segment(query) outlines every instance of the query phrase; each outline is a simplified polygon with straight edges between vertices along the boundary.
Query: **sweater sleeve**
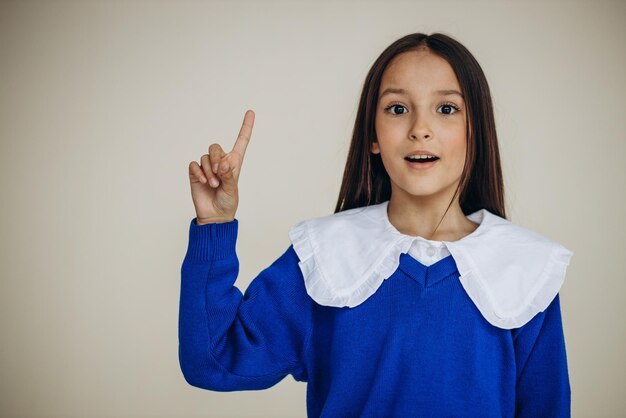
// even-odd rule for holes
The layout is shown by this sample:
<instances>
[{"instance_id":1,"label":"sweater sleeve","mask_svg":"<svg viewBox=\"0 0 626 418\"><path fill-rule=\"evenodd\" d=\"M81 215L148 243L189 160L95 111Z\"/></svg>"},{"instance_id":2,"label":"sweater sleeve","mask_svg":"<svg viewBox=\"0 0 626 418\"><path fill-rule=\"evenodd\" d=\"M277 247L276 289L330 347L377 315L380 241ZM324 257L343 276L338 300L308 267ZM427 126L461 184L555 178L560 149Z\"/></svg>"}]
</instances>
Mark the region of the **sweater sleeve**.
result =
<instances>
[{"instance_id":1,"label":"sweater sleeve","mask_svg":"<svg viewBox=\"0 0 626 418\"><path fill-rule=\"evenodd\" d=\"M560 298L558 293L546 309L538 314L530 321L522 327L512 330L515 350L517 376L516 395L516 417L522 418L555 417L570 417L571 397L565 344L560 307Z\"/></svg>"},{"instance_id":2,"label":"sweater sleeve","mask_svg":"<svg viewBox=\"0 0 626 418\"><path fill-rule=\"evenodd\" d=\"M292 246L254 279L243 294L234 284L239 272L239 264L235 249L238 227L238 219L224 223L197 225L195 218L191 221L188 248L182 265L179 313L179 363L185 379L192 386L215 391L258 390L271 387L291 373L296 381L307 381L307 374L303 356L311 333L312 301L306 293L297 255Z\"/></svg>"}]
</instances>

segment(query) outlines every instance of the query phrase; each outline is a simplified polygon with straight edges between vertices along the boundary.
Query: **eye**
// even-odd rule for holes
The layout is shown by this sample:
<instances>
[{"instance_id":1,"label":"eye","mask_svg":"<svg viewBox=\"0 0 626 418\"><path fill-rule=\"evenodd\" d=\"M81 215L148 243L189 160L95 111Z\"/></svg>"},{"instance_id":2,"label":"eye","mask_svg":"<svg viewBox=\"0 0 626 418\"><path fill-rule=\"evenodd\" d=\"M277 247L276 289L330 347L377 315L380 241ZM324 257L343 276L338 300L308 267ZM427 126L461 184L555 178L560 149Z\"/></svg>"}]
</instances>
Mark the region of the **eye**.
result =
<instances>
[{"instance_id":1,"label":"eye","mask_svg":"<svg viewBox=\"0 0 626 418\"><path fill-rule=\"evenodd\" d=\"M450 115L454 114L460 110L460 108L455 105L451 103L444 103L438 108L443 108L442 113L446 115Z\"/></svg>"},{"instance_id":2,"label":"eye","mask_svg":"<svg viewBox=\"0 0 626 418\"><path fill-rule=\"evenodd\" d=\"M385 108L386 111L388 111L394 115L402 114L406 113L406 109L403 105L397 104L392 104ZM391 109L395 109L397 110L398 108L403 109L405 110L400 113L396 113L393 111L391 111Z\"/></svg>"}]
</instances>

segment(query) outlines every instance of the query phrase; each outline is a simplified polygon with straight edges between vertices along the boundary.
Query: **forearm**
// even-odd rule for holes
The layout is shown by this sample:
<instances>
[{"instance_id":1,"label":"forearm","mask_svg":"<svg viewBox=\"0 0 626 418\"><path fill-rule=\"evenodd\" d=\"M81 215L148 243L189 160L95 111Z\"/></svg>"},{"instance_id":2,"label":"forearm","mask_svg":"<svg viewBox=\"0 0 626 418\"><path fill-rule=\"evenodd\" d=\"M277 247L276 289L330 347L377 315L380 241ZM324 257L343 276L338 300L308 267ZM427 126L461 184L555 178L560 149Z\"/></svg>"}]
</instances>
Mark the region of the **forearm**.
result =
<instances>
[{"instance_id":1,"label":"forearm","mask_svg":"<svg viewBox=\"0 0 626 418\"><path fill-rule=\"evenodd\" d=\"M235 252L237 222L202 226L192 225L190 231L190 243L181 271L181 290L179 328L179 356L181 368L186 380L194 386L221 391L260 389L270 387L297 369L309 319L301 301L286 299L293 294L304 296L302 291L289 291L290 284L303 286L294 275L293 265L297 265L297 259L282 257L282 261L263 271L249 286L245 297L234 284L238 275L239 265ZM289 271L281 266L291 266ZM297 309L295 315L288 311Z\"/></svg>"}]
</instances>

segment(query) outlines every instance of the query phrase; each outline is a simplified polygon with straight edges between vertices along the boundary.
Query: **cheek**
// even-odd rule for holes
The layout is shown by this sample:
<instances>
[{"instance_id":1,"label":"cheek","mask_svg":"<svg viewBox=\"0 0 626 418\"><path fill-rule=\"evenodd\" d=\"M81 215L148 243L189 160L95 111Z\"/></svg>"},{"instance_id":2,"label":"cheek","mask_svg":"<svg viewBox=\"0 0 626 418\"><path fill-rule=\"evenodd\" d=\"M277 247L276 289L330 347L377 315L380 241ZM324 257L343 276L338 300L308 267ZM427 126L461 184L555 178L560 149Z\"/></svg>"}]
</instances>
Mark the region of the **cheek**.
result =
<instances>
[{"instance_id":1,"label":"cheek","mask_svg":"<svg viewBox=\"0 0 626 418\"><path fill-rule=\"evenodd\" d=\"M447 140L450 149L454 151L455 153L464 151L466 144L466 128L464 124L459 124L456 126L454 128L448 131Z\"/></svg>"},{"instance_id":2,"label":"cheek","mask_svg":"<svg viewBox=\"0 0 626 418\"><path fill-rule=\"evenodd\" d=\"M458 170L462 170L465 161L466 149L466 141L465 136L463 131L463 135L455 138L450 144L450 148L452 158L454 165Z\"/></svg>"},{"instance_id":3,"label":"cheek","mask_svg":"<svg viewBox=\"0 0 626 418\"><path fill-rule=\"evenodd\" d=\"M465 125L462 126L448 127L444 135L440 136L442 148L447 158L446 165L452 170L456 172L458 168L462 169L464 163L466 150L466 142Z\"/></svg>"},{"instance_id":4,"label":"cheek","mask_svg":"<svg viewBox=\"0 0 626 418\"><path fill-rule=\"evenodd\" d=\"M381 117L376 117L375 122L375 128L376 134L378 138L395 138L399 134L401 134L402 130L405 129L400 121L396 120L390 120L389 118Z\"/></svg>"},{"instance_id":5,"label":"cheek","mask_svg":"<svg viewBox=\"0 0 626 418\"><path fill-rule=\"evenodd\" d=\"M466 148L466 140L464 135L462 135L454 139L453 145L453 149L455 153L455 154L460 155L464 157Z\"/></svg>"},{"instance_id":6,"label":"cheek","mask_svg":"<svg viewBox=\"0 0 626 418\"><path fill-rule=\"evenodd\" d=\"M383 122L379 121L378 117L375 121L375 131L378 142L382 139L384 140L387 135L387 130Z\"/></svg>"}]
</instances>

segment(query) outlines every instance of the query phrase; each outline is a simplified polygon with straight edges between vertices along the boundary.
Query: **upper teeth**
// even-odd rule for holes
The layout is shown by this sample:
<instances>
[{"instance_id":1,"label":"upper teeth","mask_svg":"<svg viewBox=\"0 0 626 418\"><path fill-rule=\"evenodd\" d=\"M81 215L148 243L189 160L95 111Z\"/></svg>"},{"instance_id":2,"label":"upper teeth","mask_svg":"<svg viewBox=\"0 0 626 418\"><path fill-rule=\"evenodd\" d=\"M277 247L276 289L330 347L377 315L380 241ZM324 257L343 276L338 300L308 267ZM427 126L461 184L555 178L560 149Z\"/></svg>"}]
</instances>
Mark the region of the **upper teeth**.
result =
<instances>
[{"instance_id":1,"label":"upper teeth","mask_svg":"<svg viewBox=\"0 0 626 418\"><path fill-rule=\"evenodd\" d=\"M432 155L412 155L407 158L419 159L423 159L431 157L436 157Z\"/></svg>"}]
</instances>

